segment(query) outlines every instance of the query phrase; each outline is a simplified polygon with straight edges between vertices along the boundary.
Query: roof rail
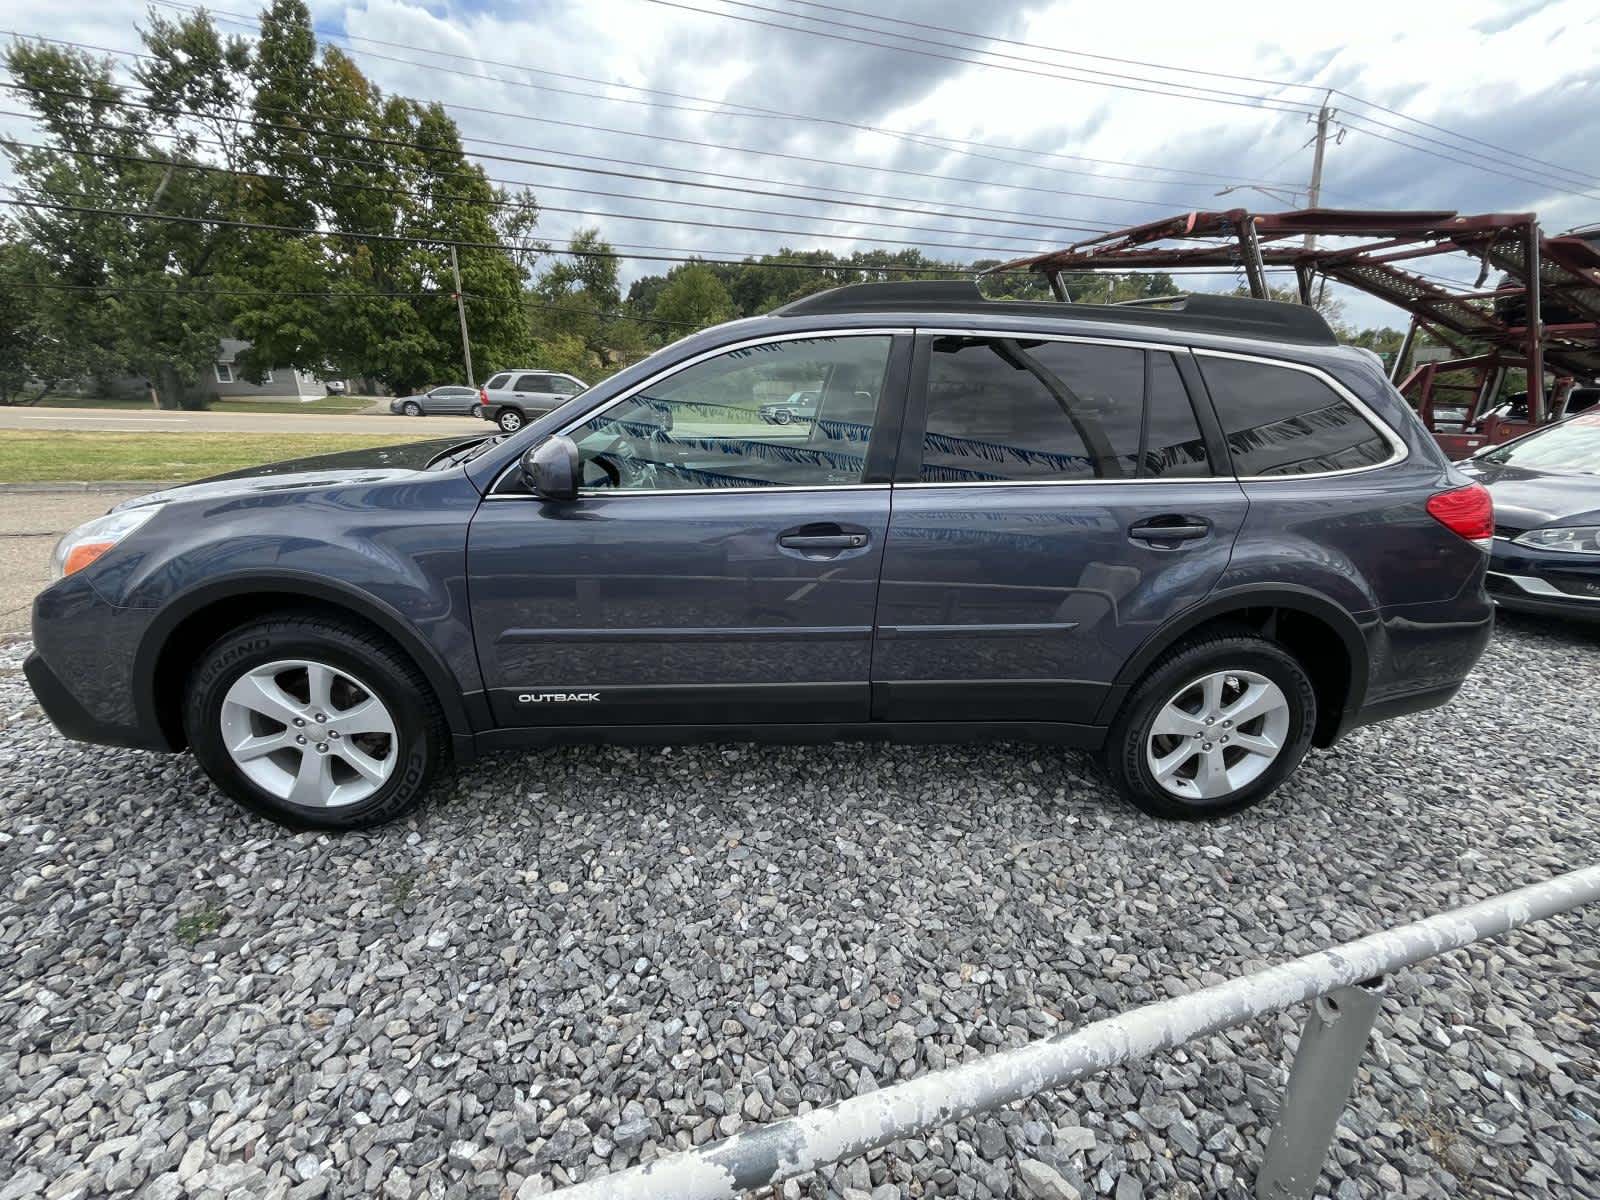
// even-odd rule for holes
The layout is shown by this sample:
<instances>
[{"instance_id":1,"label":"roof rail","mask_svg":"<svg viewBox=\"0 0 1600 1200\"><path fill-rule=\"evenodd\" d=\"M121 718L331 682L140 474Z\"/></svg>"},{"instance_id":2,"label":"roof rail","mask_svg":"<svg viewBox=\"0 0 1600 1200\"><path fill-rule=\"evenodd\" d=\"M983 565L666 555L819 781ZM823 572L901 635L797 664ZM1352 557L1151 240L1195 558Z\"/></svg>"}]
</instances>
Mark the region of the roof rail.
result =
<instances>
[{"instance_id":1,"label":"roof rail","mask_svg":"<svg viewBox=\"0 0 1600 1200\"><path fill-rule=\"evenodd\" d=\"M772 311L771 316L790 317L851 313L912 312L1014 315L1079 320L1163 328L1321 345L1335 345L1337 340L1325 319L1314 308L1276 301L1204 294L1159 299L1172 302L1170 307L1130 307L1042 301L988 300L973 281L907 281L848 285L806 296Z\"/></svg>"}]
</instances>

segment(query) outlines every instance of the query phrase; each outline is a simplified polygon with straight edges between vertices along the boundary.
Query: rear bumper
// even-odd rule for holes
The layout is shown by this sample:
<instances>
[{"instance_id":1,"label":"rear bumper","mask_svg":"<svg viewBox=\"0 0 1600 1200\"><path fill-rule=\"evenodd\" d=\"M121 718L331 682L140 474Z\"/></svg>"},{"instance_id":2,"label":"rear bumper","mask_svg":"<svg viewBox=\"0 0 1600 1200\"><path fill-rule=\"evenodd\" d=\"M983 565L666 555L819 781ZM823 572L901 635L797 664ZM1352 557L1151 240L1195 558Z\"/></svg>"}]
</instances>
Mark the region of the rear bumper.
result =
<instances>
[{"instance_id":1,"label":"rear bumper","mask_svg":"<svg viewBox=\"0 0 1600 1200\"><path fill-rule=\"evenodd\" d=\"M1387 698L1345 713L1328 744L1333 744L1355 729L1394 718L1413 714L1445 705L1456 695L1465 680L1459 680L1450 684Z\"/></svg>"}]
</instances>

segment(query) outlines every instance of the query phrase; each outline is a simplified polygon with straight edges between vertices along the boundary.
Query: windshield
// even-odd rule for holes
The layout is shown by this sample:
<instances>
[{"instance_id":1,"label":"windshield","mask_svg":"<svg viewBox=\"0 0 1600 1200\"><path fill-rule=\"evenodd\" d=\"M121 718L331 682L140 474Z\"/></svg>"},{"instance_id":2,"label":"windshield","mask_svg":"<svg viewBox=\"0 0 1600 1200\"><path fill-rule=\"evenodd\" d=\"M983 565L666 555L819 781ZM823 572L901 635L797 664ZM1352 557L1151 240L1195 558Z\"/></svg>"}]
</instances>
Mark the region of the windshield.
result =
<instances>
[{"instance_id":1,"label":"windshield","mask_svg":"<svg viewBox=\"0 0 1600 1200\"><path fill-rule=\"evenodd\" d=\"M1489 462L1509 464L1525 468L1600 474L1600 415L1585 414L1482 455L1482 459Z\"/></svg>"}]
</instances>

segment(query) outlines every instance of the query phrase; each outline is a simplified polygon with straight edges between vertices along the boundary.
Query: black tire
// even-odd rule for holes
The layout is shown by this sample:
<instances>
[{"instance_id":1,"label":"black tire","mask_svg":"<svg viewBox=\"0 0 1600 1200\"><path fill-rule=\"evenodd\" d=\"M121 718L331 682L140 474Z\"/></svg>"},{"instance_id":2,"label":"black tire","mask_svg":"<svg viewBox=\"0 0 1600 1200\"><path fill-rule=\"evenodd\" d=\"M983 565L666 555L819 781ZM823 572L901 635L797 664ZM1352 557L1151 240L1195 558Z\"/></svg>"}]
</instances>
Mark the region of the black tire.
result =
<instances>
[{"instance_id":1,"label":"black tire","mask_svg":"<svg viewBox=\"0 0 1600 1200\"><path fill-rule=\"evenodd\" d=\"M496 423L501 430L506 433L514 433L520 430L525 424L524 416L519 410L512 408L502 408L496 416Z\"/></svg>"},{"instance_id":2,"label":"black tire","mask_svg":"<svg viewBox=\"0 0 1600 1200\"><path fill-rule=\"evenodd\" d=\"M791 423L794 415L787 410L779 410L774 415L775 422L780 425L786 425Z\"/></svg>"},{"instance_id":3,"label":"black tire","mask_svg":"<svg viewBox=\"0 0 1600 1200\"><path fill-rule=\"evenodd\" d=\"M423 415L423 410L416 402L407 402L402 407L402 414L409 417L419 417Z\"/></svg>"},{"instance_id":4,"label":"black tire","mask_svg":"<svg viewBox=\"0 0 1600 1200\"><path fill-rule=\"evenodd\" d=\"M1203 635L1177 645L1153 665L1131 692L1111 728L1101 757L1114 787L1132 804L1152 816L1173 819L1211 819L1240 811L1264 799L1295 770L1309 748L1317 714L1315 689L1299 661L1277 644L1251 632L1229 631ZM1185 799L1163 788L1151 771L1144 751L1157 715L1188 682L1221 671L1254 671L1276 683L1288 703L1289 726L1277 756L1257 779L1220 798L1206 801Z\"/></svg>"},{"instance_id":5,"label":"black tire","mask_svg":"<svg viewBox=\"0 0 1600 1200\"><path fill-rule=\"evenodd\" d=\"M223 791L258 814L294 829L345 830L372 827L392 820L419 804L446 760L449 746L445 720L430 685L409 657L383 634L355 622L309 614L287 614L243 626L221 637L199 656L188 678L183 701L183 726L193 754L208 776ZM369 797L343 807L317 808L290 803L260 788L238 768L221 738L221 709L228 690L245 672L285 657L313 660L357 676L390 711L399 743L393 775Z\"/></svg>"}]
</instances>

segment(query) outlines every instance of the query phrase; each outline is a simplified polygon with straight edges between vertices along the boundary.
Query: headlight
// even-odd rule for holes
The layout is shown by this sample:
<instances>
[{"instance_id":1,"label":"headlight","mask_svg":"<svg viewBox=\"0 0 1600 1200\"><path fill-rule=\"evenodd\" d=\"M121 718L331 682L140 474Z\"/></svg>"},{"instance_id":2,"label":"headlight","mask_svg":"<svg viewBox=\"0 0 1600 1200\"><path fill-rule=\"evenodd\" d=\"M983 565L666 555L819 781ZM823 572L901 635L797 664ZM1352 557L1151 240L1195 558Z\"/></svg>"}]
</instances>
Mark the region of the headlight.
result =
<instances>
[{"instance_id":1,"label":"headlight","mask_svg":"<svg viewBox=\"0 0 1600 1200\"><path fill-rule=\"evenodd\" d=\"M160 503L133 509L113 512L80 525L64 536L56 545L51 561L52 577L56 580L85 568L147 522L164 506Z\"/></svg>"},{"instance_id":2,"label":"headlight","mask_svg":"<svg viewBox=\"0 0 1600 1200\"><path fill-rule=\"evenodd\" d=\"M1513 539L1514 544L1547 551L1588 554L1600 554L1600 527L1553 527L1531 530Z\"/></svg>"}]
</instances>

